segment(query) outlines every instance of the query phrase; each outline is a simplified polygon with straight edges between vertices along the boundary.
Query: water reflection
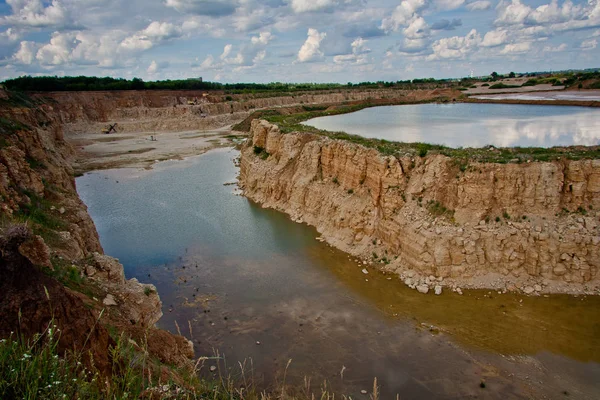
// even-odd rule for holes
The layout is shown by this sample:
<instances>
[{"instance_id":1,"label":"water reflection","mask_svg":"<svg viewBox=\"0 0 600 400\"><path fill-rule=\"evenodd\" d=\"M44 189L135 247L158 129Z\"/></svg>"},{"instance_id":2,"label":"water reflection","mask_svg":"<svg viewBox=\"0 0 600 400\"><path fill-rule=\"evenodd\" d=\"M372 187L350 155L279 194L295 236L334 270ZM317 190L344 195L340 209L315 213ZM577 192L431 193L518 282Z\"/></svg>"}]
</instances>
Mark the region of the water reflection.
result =
<instances>
[{"instance_id":1,"label":"water reflection","mask_svg":"<svg viewBox=\"0 0 600 400\"><path fill-rule=\"evenodd\" d=\"M424 104L380 107L371 108L348 114L316 118L305 122L305 124L330 131L342 131L370 138L376 138L404 142L424 142L455 147L481 147L489 144L501 147L524 146L544 147L578 145L600 145L600 110L578 107L498 104Z\"/></svg>"},{"instance_id":2,"label":"water reflection","mask_svg":"<svg viewBox=\"0 0 600 400\"><path fill-rule=\"evenodd\" d=\"M198 355L212 354L213 348L225 354L230 366L252 357L257 381L267 386L279 380L289 359L293 360L287 380L300 386L306 374L319 383L327 379L335 390L360 396L360 390L368 389L376 375L382 388L382 398L395 398L396 392L407 398L466 398L480 395L479 381L484 375L490 388L490 398L521 398L521 390L507 372L530 374L528 365L510 362L497 354L535 356L545 354L543 374L557 373L569 382L584 373L600 378L599 299L594 297L582 299L565 296L532 299L509 295L491 296L479 291L460 296L446 292L442 297L420 295L393 278L372 271L365 277L360 266L346 255L314 239L317 234L313 228L294 223L281 213L264 209L232 193L233 188L222 184L233 180L237 171L232 162L237 152L220 150L180 163L162 163L152 172L122 170L93 172L77 179L78 190L96 223L106 253L121 258L128 276L155 284L162 298L164 315L158 325L176 333L177 327L194 341ZM339 372L346 367L343 379Z\"/></svg>"}]
</instances>

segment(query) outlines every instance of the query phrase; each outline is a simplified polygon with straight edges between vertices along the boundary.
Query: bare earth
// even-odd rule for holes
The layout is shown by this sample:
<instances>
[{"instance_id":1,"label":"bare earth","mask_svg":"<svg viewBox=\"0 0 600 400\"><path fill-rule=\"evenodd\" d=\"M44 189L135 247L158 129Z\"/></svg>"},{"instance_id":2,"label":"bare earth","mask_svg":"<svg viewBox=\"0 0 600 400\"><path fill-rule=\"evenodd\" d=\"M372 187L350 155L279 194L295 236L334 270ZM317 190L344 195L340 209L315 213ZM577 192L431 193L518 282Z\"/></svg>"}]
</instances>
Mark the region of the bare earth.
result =
<instances>
[{"instance_id":1,"label":"bare earth","mask_svg":"<svg viewBox=\"0 0 600 400\"><path fill-rule=\"evenodd\" d=\"M170 159L178 159L201 154L218 147L230 146L235 143L235 139L227 135L233 135L229 125L217 129L176 132L139 132L113 133L109 134L95 133L68 134L68 139L74 146L78 152L75 168L79 173L97 169L105 169L123 167L133 167L150 168L154 162Z\"/></svg>"},{"instance_id":2,"label":"bare earth","mask_svg":"<svg viewBox=\"0 0 600 400\"><path fill-rule=\"evenodd\" d=\"M550 91L563 90L565 86L553 86L550 84L542 84L534 86L528 86L515 88L497 89L489 89L489 86L482 86L484 82L476 83L477 88L471 88L463 92L468 95L475 94L487 94L510 93L521 93L545 91ZM504 79L500 82L507 85L521 85L526 82L530 78L510 78L508 79ZM493 82L488 84L493 86Z\"/></svg>"}]
</instances>

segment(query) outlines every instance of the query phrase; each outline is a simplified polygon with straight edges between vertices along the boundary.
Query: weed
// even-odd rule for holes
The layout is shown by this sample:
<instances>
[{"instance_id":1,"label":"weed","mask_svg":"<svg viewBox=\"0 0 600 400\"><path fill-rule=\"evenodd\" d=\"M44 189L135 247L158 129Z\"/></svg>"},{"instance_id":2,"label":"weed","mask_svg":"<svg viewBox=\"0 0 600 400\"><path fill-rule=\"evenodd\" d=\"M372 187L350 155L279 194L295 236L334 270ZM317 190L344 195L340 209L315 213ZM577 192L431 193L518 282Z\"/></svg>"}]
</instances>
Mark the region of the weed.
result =
<instances>
[{"instance_id":1,"label":"weed","mask_svg":"<svg viewBox=\"0 0 600 400\"><path fill-rule=\"evenodd\" d=\"M336 177L335 176L332 180L333 183L335 184L339 184L338 178Z\"/></svg>"},{"instance_id":2,"label":"weed","mask_svg":"<svg viewBox=\"0 0 600 400\"><path fill-rule=\"evenodd\" d=\"M354 190L352 189L348 189L347 192L349 194L353 194L354 192Z\"/></svg>"},{"instance_id":3,"label":"weed","mask_svg":"<svg viewBox=\"0 0 600 400\"><path fill-rule=\"evenodd\" d=\"M500 222L501 219L498 215L495 219L496 222Z\"/></svg>"},{"instance_id":4,"label":"weed","mask_svg":"<svg viewBox=\"0 0 600 400\"><path fill-rule=\"evenodd\" d=\"M511 218L509 214L505 211L504 210L503 215L504 219L508 219L507 220Z\"/></svg>"}]
</instances>

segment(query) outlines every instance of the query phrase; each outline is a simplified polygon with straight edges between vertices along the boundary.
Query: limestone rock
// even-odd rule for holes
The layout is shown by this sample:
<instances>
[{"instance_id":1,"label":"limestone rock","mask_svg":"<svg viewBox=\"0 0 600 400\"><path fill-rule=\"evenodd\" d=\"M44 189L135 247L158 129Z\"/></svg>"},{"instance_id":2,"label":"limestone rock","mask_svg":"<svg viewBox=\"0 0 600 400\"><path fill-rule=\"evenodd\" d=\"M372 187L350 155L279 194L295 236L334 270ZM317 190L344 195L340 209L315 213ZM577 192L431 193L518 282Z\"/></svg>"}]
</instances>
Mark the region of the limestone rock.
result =
<instances>
[{"instance_id":1,"label":"limestone rock","mask_svg":"<svg viewBox=\"0 0 600 400\"><path fill-rule=\"evenodd\" d=\"M438 285L436 285L434 289L435 295L441 295L442 293L442 286Z\"/></svg>"},{"instance_id":2,"label":"limestone rock","mask_svg":"<svg viewBox=\"0 0 600 400\"><path fill-rule=\"evenodd\" d=\"M52 265L50 257L51 253L49 248L44 241L42 237L38 235L34 235L28 240L19 246L19 253L24 256L33 264L37 266L52 268Z\"/></svg>"},{"instance_id":3,"label":"limestone rock","mask_svg":"<svg viewBox=\"0 0 600 400\"><path fill-rule=\"evenodd\" d=\"M429 292L429 287L427 285L423 284L422 285L418 285L416 288L419 293L426 294Z\"/></svg>"},{"instance_id":4,"label":"limestone rock","mask_svg":"<svg viewBox=\"0 0 600 400\"><path fill-rule=\"evenodd\" d=\"M103 299L103 304L107 306L116 306L118 305L112 294L107 294L104 300Z\"/></svg>"}]
</instances>

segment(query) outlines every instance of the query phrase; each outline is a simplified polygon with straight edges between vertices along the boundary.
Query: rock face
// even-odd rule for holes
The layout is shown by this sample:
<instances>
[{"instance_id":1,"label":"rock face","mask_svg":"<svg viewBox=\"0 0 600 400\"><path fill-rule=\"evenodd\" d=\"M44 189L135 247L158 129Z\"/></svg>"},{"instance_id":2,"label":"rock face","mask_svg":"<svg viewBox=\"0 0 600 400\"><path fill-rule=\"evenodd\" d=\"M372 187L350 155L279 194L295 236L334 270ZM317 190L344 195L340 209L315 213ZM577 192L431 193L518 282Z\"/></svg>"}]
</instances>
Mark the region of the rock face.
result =
<instances>
[{"instance_id":1,"label":"rock face","mask_svg":"<svg viewBox=\"0 0 600 400\"><path fill-rule=\"evenodd\" d=\"M109 346L114 346L114 342L105 328L97 324L98 316L86 306L77 293L71 291L55 280L39 271L21 252L20 248L29 235L26 231L23 235L12 232L0 239L0 290L2 297L0 304L0 338L10 337L12 330L28 338L37 333L43 332L49 327L58 334L55 328L60 329L58 351L62 353L76 348L80 350L88 362L93 362L86 356L90 351L94 365L104 374L110 374Z\"/></svg>"},{"instance_id":2,"label":"rock face","mask_svg":"<svg viewBox=\"0 0 600 400\"><path fill-rule=\"evenodd\" d=\"M74 150L63 138L62 117L46 103L41 105L30 100L11 106L11 95L0 89L0 96L6 100L0 107L0 206L0 216L3 222L0 233L0 338L7 338L12 331L20 331L27 337L43 332L53 318L62 331L61 349L91 350L95 364L104 373L111 372L108 346L115 344L101 324L107 323L127 333L136 341L147 343L149 353L170 364L184 364L193 353L193 346L187 339L156 329L154 325L162 315L162 304L154 285L143 284L134 279L126 280L123 267L116 259L103 255L97 232L85 205L78 197L71 165ZM55 279L43 273L39 267L53 268L52 262L88 277L101 300L91 298L67 288ZM26 225L14 224L15 217L26 218L29 224L43 232L40 236L32 234ZM103 314L97 310L105 307L108 311Z\"/></svg>"},{"instance_id":3,"label":"rock face","mask_svg":"<svg viewBox=\"0 0 600 400\"><path fill-rule=\"evenodd\" d=\"M372 252L387 259L382 268L400 273L407 270L417 271L418 275L469 280L490 274L503 278L532 278L564 283L558 292L583 283L597 284L600 264L600 236L597 211L600 207L600 160L588 160L517 164L472 163L465 171L447 156L407 157L384 156L376 150L347 142L307 133L281 134L278 127L265 121L254 120L248 145L242 149L240 181L246 196L266 207L275 208L316 227L329 243L356 256L371 259ZM440 216L428 205L437 203L454 212L452 217ZM264 148L269 155L266 159L255 154L253 146Z\"/></svg>"}]
</instances>

